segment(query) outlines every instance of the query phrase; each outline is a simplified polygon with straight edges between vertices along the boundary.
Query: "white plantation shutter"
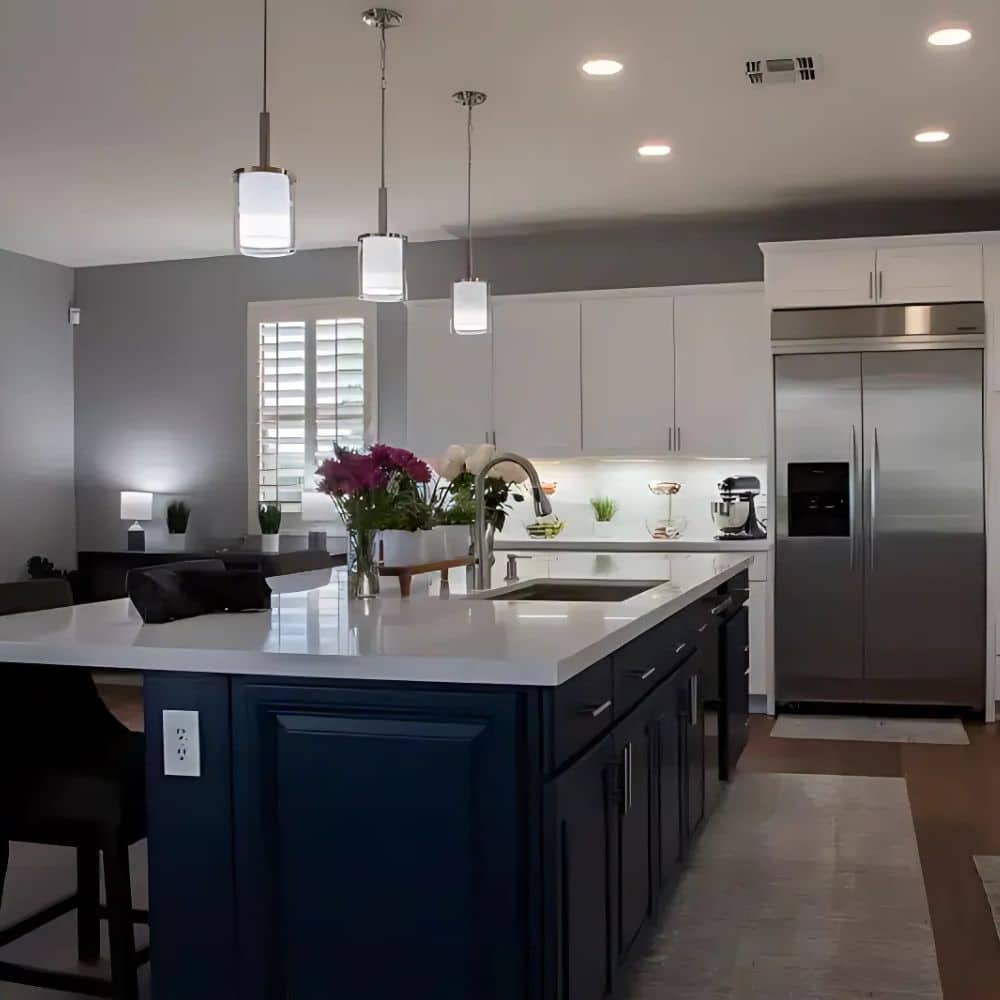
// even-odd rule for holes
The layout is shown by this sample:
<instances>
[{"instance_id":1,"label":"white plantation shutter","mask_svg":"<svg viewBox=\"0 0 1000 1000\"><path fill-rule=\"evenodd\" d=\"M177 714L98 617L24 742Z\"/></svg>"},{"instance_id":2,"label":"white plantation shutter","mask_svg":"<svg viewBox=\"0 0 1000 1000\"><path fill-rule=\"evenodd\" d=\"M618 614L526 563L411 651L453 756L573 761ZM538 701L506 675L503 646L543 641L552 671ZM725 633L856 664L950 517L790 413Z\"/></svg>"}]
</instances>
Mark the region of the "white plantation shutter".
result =
<instances>
[{"instance_id":1,"label":"white plantation shutter","mask_svg":"<svg viewBox=\"0 0 1000 1000\"><path fill-rule=\"evenodd\" d=\"M374 324L362 315L352 314L346 303L263 303L250 306L250 340L257 345L253 390L256 401L256 418L251 436L251 531L256 523L256 506L264 502L279 502L285 515L301 514L301 492L313 487L315 468L332 454L335 443L360 449L374 440ZM357 300L350 300L350 306L358 310Z\"/></svg>"}]
</instances>

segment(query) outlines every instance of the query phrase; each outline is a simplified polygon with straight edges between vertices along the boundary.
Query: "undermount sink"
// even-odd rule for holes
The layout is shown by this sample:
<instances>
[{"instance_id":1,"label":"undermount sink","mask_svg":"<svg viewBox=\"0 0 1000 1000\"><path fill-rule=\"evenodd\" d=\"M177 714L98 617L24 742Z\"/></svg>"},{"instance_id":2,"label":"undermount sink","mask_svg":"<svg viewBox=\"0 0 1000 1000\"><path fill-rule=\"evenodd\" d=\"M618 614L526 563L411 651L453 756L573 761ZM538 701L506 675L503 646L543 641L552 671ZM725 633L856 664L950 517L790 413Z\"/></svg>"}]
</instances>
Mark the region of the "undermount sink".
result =
<instances>
[{"instance_id":1,"label":"undermount sink","mask_svg":"<svg viewBox=\"0 0 1000 1000\"><path fill-rule=\"evenodd\" d=\"M660 585L666 581L653 580L643 581L588 581L540 579L527 581L519 585L496 592L468 595L474 599L512 601L532 601L621 602Z\"/></svg>"}]
</instances>

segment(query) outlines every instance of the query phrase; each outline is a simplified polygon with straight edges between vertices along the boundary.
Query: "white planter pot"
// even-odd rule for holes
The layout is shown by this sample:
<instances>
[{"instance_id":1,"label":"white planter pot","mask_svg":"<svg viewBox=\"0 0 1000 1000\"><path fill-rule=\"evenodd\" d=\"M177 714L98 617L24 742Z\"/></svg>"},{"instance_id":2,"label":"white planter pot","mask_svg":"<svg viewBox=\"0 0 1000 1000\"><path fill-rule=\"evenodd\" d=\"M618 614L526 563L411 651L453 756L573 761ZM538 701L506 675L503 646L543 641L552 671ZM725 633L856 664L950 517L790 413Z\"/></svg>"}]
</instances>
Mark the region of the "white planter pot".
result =
<instances>
[{"instance_id":1,"label":"white planter pot","mask_svg":"<svg viewBox=\"0 0 1000 1000\"><path fill-rule=\"evenodd\" d=\"M445 544L445 556L448 560L469 558L471 543L471 525L449 525L434 529L443 532Z\"/></svg>"},{"instance_id":2,"label":"white planter pot","mask_svg":"<svg viewBox=\"0 0 1000 1000\"><path fill-rule=\"evenodd\" d=\"M280 551L280 534L261 534L261 552L269 554L274 554Z\"/></svg>"},{"instance_id":3,"label":"white planter pot","mask_svg":"<svg viewBox=\"0 0 1000 1000\"><path fill-rule=\"evenodd\" d=\"M168 552L181 552L186 551L187 545L187 537L186 533L168 533L164 545L164 550Z\"/></svg>"},{"instance_id":4,"label":"white planter pot","mask_svg":"<svg viewBox=\"0 0 1000 1000\"><path fill-rule=\"evenodd\" d=\"M613 521L594 521L594 533L595 537L604 538L610 538L614 537L616 533Z\"/></svg>"}]
</instances>

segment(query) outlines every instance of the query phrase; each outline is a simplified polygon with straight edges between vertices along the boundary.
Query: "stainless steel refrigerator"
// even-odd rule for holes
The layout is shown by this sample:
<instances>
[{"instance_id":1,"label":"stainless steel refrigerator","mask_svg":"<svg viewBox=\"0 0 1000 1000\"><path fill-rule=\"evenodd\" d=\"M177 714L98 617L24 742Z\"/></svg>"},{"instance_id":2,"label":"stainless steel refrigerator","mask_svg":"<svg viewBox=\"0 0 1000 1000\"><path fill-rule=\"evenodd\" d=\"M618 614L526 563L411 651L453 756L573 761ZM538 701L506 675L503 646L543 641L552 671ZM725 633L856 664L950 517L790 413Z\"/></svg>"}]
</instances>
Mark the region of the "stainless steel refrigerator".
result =
<instances>
[{"instance_id":1,"label":"stainless steel refrigerator","mask_svg":"<svg viewBox=\"0 0 1000 1000\"><path fill-rule=\"evenodd\" d=\"M775 633L776 698L779 703L828 702L983 708L985 689L985 572L983 418L983 307L979 303L944 307L884 307L775 313L772 334L775 349L807 352L775 355L776 502ZM906 320L906 309L924 311Z\"/></svg>"}]
</instances>

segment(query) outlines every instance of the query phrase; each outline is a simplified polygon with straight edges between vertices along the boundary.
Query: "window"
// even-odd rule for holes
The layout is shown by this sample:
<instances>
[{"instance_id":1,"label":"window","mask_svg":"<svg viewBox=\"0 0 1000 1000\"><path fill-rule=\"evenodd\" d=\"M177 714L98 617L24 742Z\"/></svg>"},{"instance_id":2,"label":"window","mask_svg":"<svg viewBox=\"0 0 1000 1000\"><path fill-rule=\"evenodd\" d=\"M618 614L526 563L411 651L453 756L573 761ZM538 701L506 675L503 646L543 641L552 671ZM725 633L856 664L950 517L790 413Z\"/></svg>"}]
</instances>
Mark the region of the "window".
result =
<instances>
[{"instance_id":1,"label":"window","mask_svg":"<svg viewBox=\"0 0 1000 1000\"><path fill-rule=\"evenodd\" d=\"M263 502L280 502L286 525L298 526L303 489L312 489L315 468L332 453L335 444L361 448L376 438L375 310L369 303L339 299L302 302L253 303L248 307L250 530L256 531L258 505Z\"/></svg>"}]
</instances>

